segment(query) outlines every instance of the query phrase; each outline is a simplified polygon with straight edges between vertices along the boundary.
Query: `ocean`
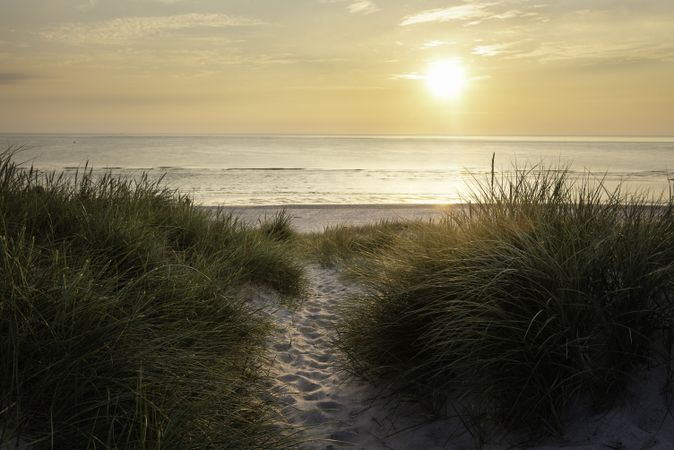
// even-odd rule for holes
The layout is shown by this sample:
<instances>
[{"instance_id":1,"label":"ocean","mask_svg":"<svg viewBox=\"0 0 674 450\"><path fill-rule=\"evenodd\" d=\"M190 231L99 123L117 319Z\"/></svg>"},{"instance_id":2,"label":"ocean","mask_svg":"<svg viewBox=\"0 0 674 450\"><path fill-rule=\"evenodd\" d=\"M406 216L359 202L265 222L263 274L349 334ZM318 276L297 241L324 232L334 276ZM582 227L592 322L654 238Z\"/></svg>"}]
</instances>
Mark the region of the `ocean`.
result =
<instances>
[{"instance_id":1,"label":"ocean","mask_svg":"<svg viewBox=\"0 0 674 450\"><path fill-rule=\"evenodd\" d=\"M491 158L495 153L495 168L498 173L512 172L514 167L569 168L571 178L582 178L590 172L593 178L602 179L610 189L620 184L630 192L649 192L653 195L668 194L674 173L674 138L522 137L355 136L223 135L189 136L26 134L1 134L0 147L22 146L15 160L41 169L73 173L87 165L98 175L107 171L126 177L137 177L145 171L153 178L162 176L169 186L192 196L197 203L205 205L358 204L414 204L455 203L464 201L477 180L487 180L491 171Z\"/></svg>"}]
</instances>

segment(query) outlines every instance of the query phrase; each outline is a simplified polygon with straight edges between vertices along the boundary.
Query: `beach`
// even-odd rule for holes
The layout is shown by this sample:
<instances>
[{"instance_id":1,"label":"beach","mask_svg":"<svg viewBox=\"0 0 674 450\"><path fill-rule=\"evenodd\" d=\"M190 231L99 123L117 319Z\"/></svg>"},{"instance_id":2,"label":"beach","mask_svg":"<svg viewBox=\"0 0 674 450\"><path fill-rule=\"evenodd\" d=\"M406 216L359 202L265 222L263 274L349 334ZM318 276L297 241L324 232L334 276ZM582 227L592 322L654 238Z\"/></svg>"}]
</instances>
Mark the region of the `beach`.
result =
<instances>
[{"instance_id":1,"label":"beach","mask_svg":"<svg viewBox=\"0 0 674 450\"><path fill-rule=\"evenodd\" d=\"M537 0L311 0L303 1L65 0L0 2L0 449L269 450L674 450L674 82L674 0L542 2Z\"/></svg>"},{"instance_id":2,"label":"beach","mask_svg":"<svg viewBox=\"0 0 674 450\"><path fill-rule=\"evenodd\" d=\"M348 204L320 205L274 205L239 207L222 207L223 211L231 214L239 219L245 224L254 226L282 211L286 211L292 221L293 226L299 233L318 233L329 227L364 225L369 225L384 221L431 221L440 219L443 215L463 205L438 205L404 204L382 205L372 204L368 205ZM212 211L218 207L205 207Z\"/></svg>"},{"instance_id":3,"label":"beach","mask_svg":"<svg viewBox=\"0 0 674 450\"><path fill-rule=\"evenodd\" d=\"M120 439L118 447L136 448L149 416L163 417L173 428L153 423L151 439L199 449L209 442L228 442L232 448L367 449L626 449L674 449L674 418L671 413L672 360L670 331L672 251L671 203L660 209L616 193L614 204L602 202L603 187L578 186L562 172L524 173L486 187L486 195L450 221L441 218L466 209L466 204L299 204L221 207L205 206L147 179L101 177L92 173L77 179L41 177L10 162L0 166L0 181L10 188L0 192L6 224L7 258L1 259L3 283L14 293L5 320L21 332L2 342L18 357L5 375L6 383L25 387L14 394L21 420L0 421L1 449L54 441L57 448L77 447L83 438L76 423L89 421L87 440ZM105 420L141 430L140 438L129 432L110 438L108 424L100 421L111 399L100 386L116 393L119 411ZM140 417L130 412L148 398L146 392L162 401L147 403L148 413ZM70 376L74 358L85 366L80 378ZM111 361L124 372L105 377ZM84 382L96 388L80 398L78 392ZM54 398L45 410L39 399ZM52 270L49 279L35 265ZM80 415L94 404L95 414Z\"/></svg>"}]
</instances>

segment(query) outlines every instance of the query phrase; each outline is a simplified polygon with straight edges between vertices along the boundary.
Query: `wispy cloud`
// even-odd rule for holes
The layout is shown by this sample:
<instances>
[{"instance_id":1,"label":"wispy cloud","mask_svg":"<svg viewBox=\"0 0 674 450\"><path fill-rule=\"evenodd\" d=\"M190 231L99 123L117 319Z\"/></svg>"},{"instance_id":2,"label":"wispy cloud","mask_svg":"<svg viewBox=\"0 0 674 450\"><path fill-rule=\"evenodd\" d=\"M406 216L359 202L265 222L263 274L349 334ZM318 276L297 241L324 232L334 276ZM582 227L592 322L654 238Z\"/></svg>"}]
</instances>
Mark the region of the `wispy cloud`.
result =
<instances>
[{"instance_id":1,"label":"wispy cloud","mask_svg":"<svg viewBox=\"0 0 674 450\"><path fill-rule=\"evenodd\" d=\"M71 23L40 33L43 38L75 44L113 44L122 43L132 40L160 35L173 31L194 28L223 28L262 25L260 21L244 17L221 14L201 14L194 13L181 15L150 17L134 17L118 18L107 21L88 23Z\"/></svg>"},{"instance_id":2,"label":"wispy cloud","mask_svg":"<svg viewBox=\"0 0 674 450\"><path fill-rule=\"evenodd\" d=\"M427 10L411 15L404 17L400 24L402 26L406 26L425 23L436 22L445 22L457 20L462 20L479 19L488 15L487 9L498 3L480 3L476 2L445 8Z\"/></svg>"},{"instance_id":3,"label":"wispy cloud","mask_svg":"<svg viewBox=\"0 0 674 450\"><path fill-rule=\"evenodd\" d=\"M466 21L470 25L475 25L486 20L500 20L524 18L540 18L540 14L536 12L508 8L508 3L504 0L484 2L476 1L446 8L426 10L403 18L400 24L402 26L406 26L427 23L439 23L453 21Z\"/></svg>"},{"instance_id":4,"label":"wispy cloud","mask_svg":"<svg viewBox=\"0 0 674 450\"><path fill-rule=\"evenodd\" d=\"M525 18L529 17L531 18L535 17L539 17L539 13L535 12L527 12L517 9L510 9L502 12L493 14L488 17L495 19L504 19Z\"/></svg>"},{"instance_id":5,"label":"wispy cloud","mask_svg":"<svg viewBox=\"0 0 674 450\"><path fill-rule=\"evenodd\" d=\"M422 47L425 48L435 48L448 45L452 45L456 42L452 41L434 40L432 40L424 43Z\"/></svg>"},{"instance_id":6,"label":"wispy cloud","mask_svg":"<svg viewBox=\"0 0 674 450\"><path fill-rule=\"evenodd\" d=\"M427 74L421 74L417 72L412 72L410 73L405 73L392 75L389 79L396 80L406 80L421 81L429 79ZM471 76L467 78L471 81L479 81L489 79L492 77L488 75L480 75L478 76Z\"/></svg>"},{"instance_id":7,"label":"wispy cloud","mask_svg":"<svg viewBox=\"0 0 674 450\"><path fill-rule=\"evenodd\" d=\"M83 3L81 3L78 7L78 9L83 10L88 10L92 9L96 7L98 3L98 0L88 0Z\"/></svg>"},{"instance_id":8,"label":"wispy cloud","mask_svg":"<svg viewBox=\"0 0 674 450\"><path fill-rule=\"evenodd\" d=\"M403 79L404 80L424 80L426 76L415 72L412 73L396 74L391 77L392 79L397 80Z\"/></svg>"},{"instance_id":9,"label":"wispy cloud","mask_svg":"<svg viewBox=\"0 0 674 450\"><path fill-rule=\"evenodd\" d=\"M319 0L320 3L329 4L340 3L344 3L348 2L347 10L353 14L371 14L380 11L380 9L373 1L369 0Z\"/></svg>"},{"instance_id":10,"label":"wispy cloud","mask_svg":"<svg viewBox=\"0 0 674 450\"><path fill-rule=\"evenodd\" d=\"M368 0L363 0L361 1L356 1L350 4L348 7L349 12L356 14L370 14L379 11L379 8L372 2Z\"/></svg>"},{"instance_id":11,"label":"wispy cloud","mask_svg":"<svg viewBox=\"0 0 674 450\"><path fill-rule=\"evenodd\" d=\"M164 76L170 76L183 77L195 74L220 73L228 67L235 66L290 65L305 61L290 53L253 53L238 49L220 47L199 49L137 49L125 47L112 47L95 54L85 50L76 54L72 54L66 59L59 58L54 64L60 67L83 67L105 70L109 73L115 71L144 76L155 76L160 73Z\"/></svg>"},{"instance_id":12,"label":"wispy cloud","mask_svg":"<svg viewBox=\"0 0 674 450\"><path fill-rule=\"evenodd\" d=\"M34 78L33 76L27 74L21 73L4 72L0 72L0 85L5 84L11 84L27 80Z\"/></svg>"},{"instance_id":13,"label":"wispy cloud","mask_svg":"<svg viewBox=\"0 0 674 450\"><path fill-rule=\"evenodd\" d=\"M605 65L610 64L623 64L632 62L655 61L674 61L674 45L667 43L654 44L653 42L644 40L619 42L568 42L559 40L536 43L534 48L512 51L510 57L521 59L533 59L540 62L550 62L572 60L589 64L600 62Z\"/></svg>"},{"instance_id":14,"label":"wispy cloud","mask_svg":"<svg viewBox=\"0 0 674 450\"><path fill-rule=\"evenodd\" d=\"M480 45L473 47L472 54L480 56L485 56L489 57L491 56L495 56L502 53L508 46L507 44L494 44L490 45Z\"/></svg>"}]
</instances>

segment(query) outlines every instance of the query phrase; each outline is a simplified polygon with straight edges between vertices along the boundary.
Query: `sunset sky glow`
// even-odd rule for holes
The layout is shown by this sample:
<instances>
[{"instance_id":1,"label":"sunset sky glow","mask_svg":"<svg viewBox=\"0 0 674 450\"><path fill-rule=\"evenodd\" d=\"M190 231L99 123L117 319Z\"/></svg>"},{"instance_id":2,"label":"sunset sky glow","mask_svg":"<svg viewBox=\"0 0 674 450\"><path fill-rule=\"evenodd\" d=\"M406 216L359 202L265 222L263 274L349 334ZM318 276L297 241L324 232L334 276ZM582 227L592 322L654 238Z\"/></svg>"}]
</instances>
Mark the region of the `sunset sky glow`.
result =
<instances>
[{"instance_id":1,"label":"sunset sky glow","mask_svg":"<svg viewBox=\"0 0 674 450\"><path fill-rule=\"evenodd\" d=\"M674 2L670 0L486 0L482 1L420 0L0 0L0 132L425 134L492 135L515 134L572 135L673 135L674 127ZM433 72L428 69L449 62L455 69Z\"/></svg>"}]
</instances>

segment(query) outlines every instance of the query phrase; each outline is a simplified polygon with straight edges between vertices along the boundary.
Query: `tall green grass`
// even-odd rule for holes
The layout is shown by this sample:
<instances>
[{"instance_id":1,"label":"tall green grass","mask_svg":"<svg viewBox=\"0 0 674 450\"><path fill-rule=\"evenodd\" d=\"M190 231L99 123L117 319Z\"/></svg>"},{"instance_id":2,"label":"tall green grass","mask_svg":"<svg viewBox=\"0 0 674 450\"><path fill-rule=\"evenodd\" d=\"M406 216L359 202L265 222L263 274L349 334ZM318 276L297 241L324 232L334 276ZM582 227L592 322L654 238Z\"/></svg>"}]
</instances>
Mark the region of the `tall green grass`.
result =
<instances>
[{"instance_id":1,"label":"tall green grass","mask_svg":"<svg viewBox=\"0 0 674 450\"><path fill-rule=\"evenodd\" d=\"M229 216L219 213L212 217L192 204L191 200L144 176L135 181L106 175L98 178L85 170L71 177L41 172L15 164L12 151L0 154L0 441L18 438L39 448L279 448L289 445L289 434L278 429L279 416L265 375L265 336L270 326L240 295L242 285L265 284L287 295L297 295L303 290L302 269L285 244L260 231L245 227Z\"/></svg>"},{"instance_id":2,"label":"tall green grass","mask_svg":"<svg viewBox=\"0 0 674 450\"><path fill-rule=\"evenodd\" d=\"M309 259L325 267L339 266L345 268L362 263L366 264L380 253L390 249L398 237L410 232L416 232L425 226L430 226L430 223L421 221L413 222L383 220L378 223L353 226L337 225L326 227L323 232L303 235L300 243L305 256Z\"/></svg>"},{"instance_id":3,"label":"tall green grass","mask_svg":"<svg viewBox=\"0 0 674 450\"><path fill-rule=\"evenodd\" d=\"M525 425L559 432L569 406L579 401L601 402L623 386L625 374L635 365L657 359L659 348L669 355L674 311L674 226L671 200L655 206L644 196L629 195L619 190L607 191L602 182L589 176L580 182L571 180L566 170L517 170L511 177L493 178L477 184L469 204L434 226L399 235L389 250L379 253L373 263L359 269L365 292L349 301L343 310L339 343L352 373L412 390L418 397L439 409L469 411L473 416L487 417L513 429Z\"/></svg>"}]
</instances>

